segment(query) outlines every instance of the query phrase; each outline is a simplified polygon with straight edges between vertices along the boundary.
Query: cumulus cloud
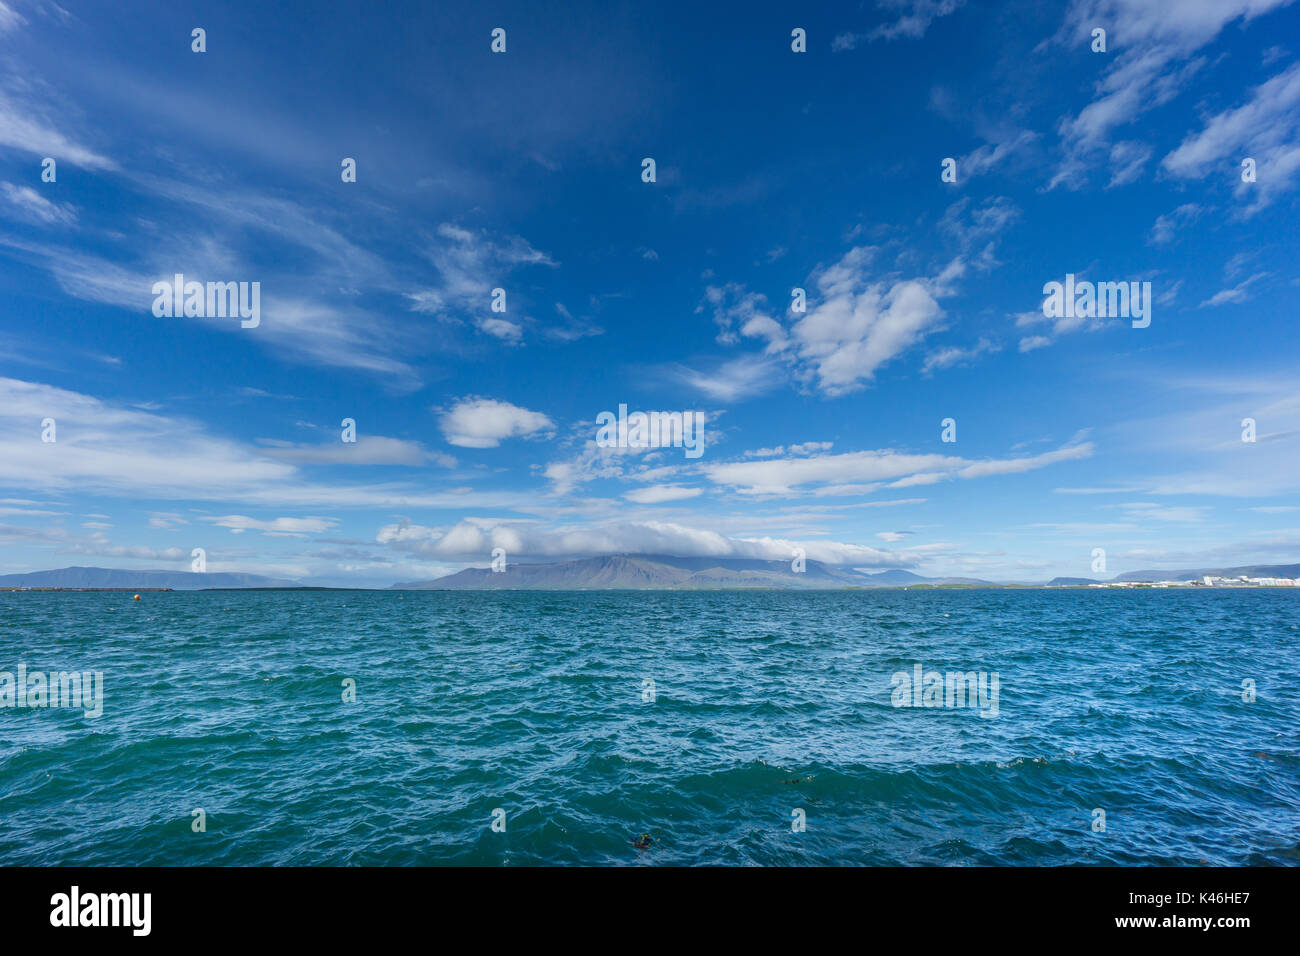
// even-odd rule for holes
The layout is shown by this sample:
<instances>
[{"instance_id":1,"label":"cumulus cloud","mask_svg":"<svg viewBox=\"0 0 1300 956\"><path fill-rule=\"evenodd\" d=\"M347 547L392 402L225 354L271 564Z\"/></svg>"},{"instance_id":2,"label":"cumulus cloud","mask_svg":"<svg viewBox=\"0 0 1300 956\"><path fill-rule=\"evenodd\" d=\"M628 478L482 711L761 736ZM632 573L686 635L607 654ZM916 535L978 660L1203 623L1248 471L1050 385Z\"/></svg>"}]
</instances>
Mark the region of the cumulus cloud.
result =
<instances>
[{"instance_id":1,"label":"cumulus cloud","mask_svg":"<svg viewBox=\"0 0 1300 956\"><path fill-rule=\"evenodd\" d=\"M814 368L818 387L831 396L855 391L874 378L876 371L939 326L944 314L927 285L917 280L866 283L861 278L833 273L819 277L818 284L826 296L793 326L792 334L799 357Z\"/></svg>"},{"instance_id":2,"label":"cumulus cloud","mask_svg":"<svg viewBox=\"0 0 1300 956\"><path fill-rule=\"evenodd\" d=\"M741 340L736 330L757 319L773 322L767 310L766 296L746 290L741 284L733 282L718 286L706 286L704 299L696 308L696 314L711 310L714 323L719 329L716 339L720 344L735 344Z\"/></svg>"},{"instance_id":3,"label":"cumulus cloud","mask_svg":"<svg viewBox=\"0 0 1300 956\"><path fill-rule=\"evenodd\" d=\"M728 363L715 373L679 372L678 378L719 398L747 395L774 382L778 359L792 370L797 379L832 397L855 392L872 384L878 370L944 327L945 313L937 300L955 295L957 282L970 271L985 271L996 265L994 250L998 236L1018 220L1021 211L1005 197L991 197L977 204L966 197L948 206L937 229L957 253L931 275L907 278L878 266L880 246L853 246L836 261L813 270L803 312L793 312L793 304L780 319L770 314L765 298L735 283L709 287L698 312L711 305L721 344L734 344L746 338L764 343L763 354ZM971 358L995 348L986 340L975 349L932 357L927 370Z\"/></svg>"},{"instance_id":4,"label":"cumulus cloud","mask_svg":"<svg viewBox=\"0 0 1300 956\"><path fill-rule=\"evenodd\" d=\"M440 413L439 422L445 438L450 444L471 448L496 448L502 440L519 437L530 437L541 432L554 431L555 425L546 415L502 401L485 398L468 397L460 400L449 409Z\"/></svg>"},{"instance_id":5,"label":"cumulus cloud","mask_svg":"<svg viewBox=\"0 0 1300 956\"><path fill-rule=\"evenodd\" d=\"M938 327L943 316L930 284L922 280L872 280L868 267L874 251L868 247L854 247L832 266L818 271L814 280L821 297L804 314L796 316L788 332L779 323L747 324L744 334L764 338L770 352L781 354L796 365L802 375L828 395L842 395L865 387L879 368Z\"/></svg>"}]
</instances>

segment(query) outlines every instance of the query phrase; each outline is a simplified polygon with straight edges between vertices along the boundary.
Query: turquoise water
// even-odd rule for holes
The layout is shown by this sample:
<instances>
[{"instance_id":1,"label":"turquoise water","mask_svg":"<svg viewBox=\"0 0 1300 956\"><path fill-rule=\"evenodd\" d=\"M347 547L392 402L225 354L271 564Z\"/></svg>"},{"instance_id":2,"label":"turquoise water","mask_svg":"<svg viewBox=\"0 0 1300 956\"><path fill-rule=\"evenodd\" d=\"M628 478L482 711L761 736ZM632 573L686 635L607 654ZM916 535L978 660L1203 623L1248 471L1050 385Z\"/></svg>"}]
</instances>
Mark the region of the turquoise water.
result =
<instances>
[{"instance_id":1,"label":"turquoise water","mask_svg":"<svg viewBox=\"0 0 1300 956\"><path fill-rule=\"evenodd\" d=\"M980 591L842 592L238 592L122 594L0 594L0 670L101 670L106 702L98 720L73 709L0 709L0 864L1091 864L1300 864L1300 591ZM998 672L997 717L981 716L979 707L893 707L891 676L924 669ZM1256 680L1258 700L1242 701L1242 681ZM195 808L206 812L207 831L191 832ZM356 703L342 701L346 678L356 680ZM1106 811L1106 831L1093 832L1094 808ZM505 812L505 833L489 829L497 808ZM791 830L798 809L806 815L806 831ZM644 832L653 842L643 851L630 842Z\"/></svg>"}]
</instances>

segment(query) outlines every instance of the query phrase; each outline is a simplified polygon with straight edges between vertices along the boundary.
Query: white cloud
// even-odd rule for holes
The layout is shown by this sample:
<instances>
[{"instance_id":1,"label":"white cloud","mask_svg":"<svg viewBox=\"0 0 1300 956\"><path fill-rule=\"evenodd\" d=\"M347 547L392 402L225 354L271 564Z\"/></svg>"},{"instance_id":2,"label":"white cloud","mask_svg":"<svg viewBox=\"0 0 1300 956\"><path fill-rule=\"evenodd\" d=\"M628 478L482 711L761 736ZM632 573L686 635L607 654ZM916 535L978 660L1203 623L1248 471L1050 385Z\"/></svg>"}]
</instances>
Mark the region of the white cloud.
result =
<instances>
[{"instance_id":1,"label":"white cloud","mask_svg":"<svg viewBox=\"0 0 1300 956\"><path fill-rule=\"evenodd\" d=\"M1171 506L1154 502L1135 502L1112 506L1124 510L1128 518L1139 521L1156 521L1182 523L1194 523L1203 521L1208 508L1197 506Z\"/></svg>"},{"instance_id":2,"label":"white cloud","mask_svg":"<svg viewBox=\"0 0 1300 956\"><path fill-rule=\"evenodd\" d=\"M700 488L668 484L670 485L655 485L630 491L623 496L627 499L638 504L654 504L687 499L700 496L703 492Z\"/></svg>"},{"instance_id":3,"label":"white cloud","mask_svg":"<svg viewBox=\"0 0 1300 956\"><path fill-rule=\"evenodd\" d=\"M427 480L418 485L406 483L332 484L305 480L294 463L268 458L266 450L214 435L197 422L108 403L90 396L47 385L0 377L0 471L0 486L121 497L136 500L158 499L238 502L265 507L343 507L509 508L526 506L535 496L508 492L476 493L454 489L429 491ZM57 420L57 442L43 443L37 426L46 416Z\"/></svg>"},{"instance_id":4,"label":"white cloud","mask_svg":"<svg viewBox=\"0 0 1300 956\"><path fill-rule=\"evenodd\" d=\"M941 369L970 362L982 355L998 351L999 347L988 338L981 338L975 345L968 348L954 347L943 348L929 354L926 359L922 369L923 373L930 373L937 369Z\"/></svg>"},{"instance_id":5,"label":"white cloud","mask_svg":"<svg viewBox=\"0 0 1300 956\"><path fill-rule=\"evenodd\" d=\"M944 313L935 300L931 283L923 280L869 280L868 267L876 251L869 247L854 247L834 264L818 271L813 278L821 296L819 301L809 303L809 311L795 317L788 333L776 322L746 323L745 334L763 337L768 343L767 352L780 354L796 365L802 377L810 379L826 394L834 396L858 390L871 380L879 368L938 327Z\"/></svg>"},{"instance_id":6,"label":"white cloud","mask_svg":"<svg viewBox=\"0 0 1300 956\"><path fill-rule=\"evenodd\" d=\"M148 523L149 527L161 530L167 530L189 524L188 520L178 513L172 513L158 512L151 514Z\"/></svg>"},{"instance_id":7,"label":"white cloud","mask_svg":"<svg viewBox=\"0 0 1300 956\"><path fill-rule=\"evenodd\" d=\"M0 192L17 218L46 225L69 224L76 220L76 213L74 208L67 204L54 202L46 198L29 186L16 186L8 182L0 182Z\"/></svg>"},{"instance_id":8,"label":"white cloud","mask_svg":"<svg viewBox=\"0 0 1300 956\"><path fill-rule=\"evenodd\" d=\"M118 168L112 160L70 138L58 130L50 116L44 115L39 105L44 99L43 94L26 81L11 76L5 78L5 88L0 91L0 145L18 149L42 158L48 157L92 170L110 170Z\"/></svg>"},{"instance_id":9,"label":"white cloud","mask_svg":"<svg viewBox=\"0 0 1300 956\"><path fill-rule=\"evenodd\" d=\"M834 37L831 48L835 51L852 50L863 42L870 42L881 39L892 40L901 37L916 39L922 38L933 20L949 15L964 5L965 0L877 0L877 7L894 15L892 20L863 33L845 32Z\"/></svg>"},{"instance_id":10,"label":"white cloud","mask_svg":"<svg viewBox=\"0 0 1300 956\"><path fill-rule=\"evenodd\" d=\"M748 355L727 361L710 370L699 370L680 365L672 367L667 371L667 376L674 381L718 401L730 403L744 400L766 392L778 386L785 377L783 366L779 361L766 356Z\"/></svg>"},{"instance_id":11,"label":"white cloud","mask_svg":"<svg viewBox=\"0 0 1300 956\"><path fill-rule=\"evenodd\" d=\"M744 458L763 458L783 456L787 454L795 456L811 455L816 453L829 451L833 446L832 442L826 441L824 442L809 442L794 444L787 446L777 446L773 448L762 448L744 452Z\"/></svg>"},{"instance_id":12,"label":"white cloud","mask_svg":"<svg viewBox=\"0 0 1300 956\"><path fill-rule=\"evenodd\" d=\"M520 325L505 319L492 317L478 319L478 326L483 331L510 344L517 344L522 338L523 329Z\"/></svg>"},{"instance_id":13,"label":"white cloud","mask_svg":"<svg viewBox=\"0 0 1300 956\"><path fill-rule=\"evenodd\" d=\"M873 379L878 369L938 327L944 314L927 285L918 280L867 283L861 275L849 276L843 260L817 280L825 298L796 322L791 332L798 356L813 368L819 389L833 396L855 391Z\"/></svg>"},{"instance_id":14,"label":"white cloud","mask_svg":"<svg viewBox=\"0 0 1300 956\"><path fill-rule=\"evenodd\" d=\"M540 432L553 430L556 426L546 415L505 402L486 398L467 397L458 401L453 407L439 415L439 422L445 438L450 444L472 448L496 448L504 439L533 436Z\"/></svg>"},{"instance_id":15,"label":"white cloud","mask_svg":"<svg viewBox=\"0 0 1300 956\"><path fill-rule=\"evenodd\" d=\"M549 256L535 249L520 236L508 236L501 240L493 240L483 231L476 232L450 223L442 223L436 231L437 238L424 253L438 270L441 282L406 294L413 311L433 314L450 321L464 321L468 316L480 331L511 344L517 344L523 337L523 322L504 318L500 313L488 314L494 288L505 289L508 314L519 314L519 299L511 294L506 278L515 268L528 265L557 266Z\"/></svg>"},{"instance_id":16,"label":"white cloud","mask_svg":"<svg viewBox=\"0 0 1300 956\"><path fill-rule=\"evenodd\" d=\"M1121 141L1112 147L1110 153L1112 176L1108 186L1113 187L1127 184L1136 180L1141 174L1152 154L1152 149L1149 145L1135 141Z\"/></svg>"},{"instance_id":17,"label":"white cloud","mask_svg":"<svg viewBox=\"0 0 1300 956\"><path fill-rule=\"evenodd\" d=\"M1135 121L1141 114L1173 99L1205 61L1194 56L1233 21L1252 19L1291 2L1287 0L1183 0L1172 14L1167 0L1073 0L1057 41L1087 48L1093 27L1104 25L1113 48L1112 61L1096 85L1094 100L1076 115L1063 117L1057 127L1067 154L1050 182L1049 188L1061 185L1077 190L1086 184L1086 171L1095 153L1104 153L1113 130Z\"/></svg>"},{"instance_id":18,"label":"white cloud","mask_svg":"<svg viewBox=\"0 0 1300 956\"><path fill-rule=\"evenodd\" d=\"M1040 138L1038 133L1026 130L1013 129L1005 131L999 130L999 136L996 140L982 144L970 153L958 158L958 168L960 179L964 181L992 170Z\"/></svg>"},{"instance_id":19,"label":"white cloud","mask_svg":"<svg viewBox=\"0 0 1300 956\"><path fill-rule=\"evenodd\" d=\"M514 522L486 519L464 519L448 530L415 525L405 521L381 527L376 540L395 549L428 557L486 562L494 548L501 547L514 558L562 560L605 554L632 554L746 558L789 561L795 546L804 548L807 558L832 564L862 567L898 567L914 564L916 559L871 547L822 539L802 540L768 537L754 538L729 536L716 531L659 521L613 523L588 527L546 528L534 522Z\"/></svg>"},{"instance_id":20,"label":"white cloud","mask_svg":"<svg viewBox=\"0 0 1300 956\"><path fill-rule=\"evenodd\" d=\"M1163 245L1172 242L1178 233L1187 227L1198 218L1203 211L1202 207L1194 203L1186 203L1178 207L1171 212L1158 217L1153 225L1148 241L1154 245Z\"/></svg>"},{"instance_id":21,"label":"white cloud","mask_svg":"<svg viewBox=\"0 0 1300 956\"><path fill-rule=\"evenodd\" d=\"M205 517L201 520L236 531L254 530L299 535L327 532L337 525L337 519L314 517L295 518L289 517L281 517L270 520L261 520L241 515L229 515L216 517Z\"/></svg>"},{"instance_id":22,"label":"white cloud","mask_svg":"<svg viewBox=\"0 0 1300 956\"><path fill-rule=\"evenodd\" d=\"M1162 169L1179 179L1200 178L1214 171L1225 172L1235 181L1238 196L1251 199L1250 212L1267 205L1281 192L1294 188L1300 168L1300 63L1293 66L1254 89L1247 104L1209 117L1202 130L1189 136L1162 160ZM1256 159L1257 179L1256 183L1243 183L1240 178L1240 160L1247 156Z\"/></svg>"},{"instance_id":23,"label":"white cloud","mask_svg":"<svg viewBox=\"0 0 1300 956\"><path fill-rule=\"evenodd\" d=\"M1201 303L1201 307L1212 307L1227 304L1248 301L1251 297L1250 287L1259 281L1268 277L1270 273L1257 273L1235 286L1223 289Z\"/></svg>"},{"instance_id":24,"label":"white cloud","mask_svg":"<svg viewBox=\"0 0 1300 956\"><path fill-rule=\"evenodd\" d=\"M0 34L6 33L15 30L26 23L26 20L15 10L8 4L4 2L0 2Z\"/></svg>"},{"instance_id":25,"label":"white cloud","mask_svg":"<svg viewBox=\"0 0 1300 956\"><path fill-rule=\"evenodd\" d=\"M447 467L455 467L456 461L453 457L425 449L420 443L388 437L368 435L361 433L355 442L344 443L341 439L334 443L319 445L299 445L276 442L262 452L268 458L297 464L344 465L394 465L419 466L431 462Z\"/></svg>"},{"instance_id":26,"label":"white cloud","mask_svg":"<svg viewBox=\"0 0 1300 956\"><path fill-rule=\"evenodd\" d=\"M409 354L417 331L395 322L381 322L354 303L320 290L339 289L363 281L380 285L391 283L386 264L293 202L235 191L217 191L140 174L137 183L158 198L177 205L193 228L163 238L147 231L140 238L136 260L122 265L76 247L0 236L0 243L50 271L64 291L77 298L116 305L147 321L187 321L154 319L150 313L153 283L181 272L191 281L228 280L252 274L261 285L261 323L255 331L240 329L240 322L197 320L205 329L234 334L300 361L367 372L380 378L393 390L414 390L420 382L412 367L396 356ZM255 234L263 257L269 241L290 244L295 262L306 261L288 274L268 274L262 266L254 271L238 252Z\"/></svg>"},{"instance_id":27,"label":"white cloud","mask_svg":"<svg viewBox=\"0 0 1300 956\"><path fill-rule=\"evenodd\" d=\"M748 326L756 319L775 324L767 310L766 297L758 293L748 292L741 284L732 282L721 286L707 286L704 299L696 308L695 313L700 314L708 308L713 312L713 320L719 331L715 340L720 344L737 344L740 340L736 328Z\"/></svg>"},{"instance_id":28,"label":"white cloud","mask_svg":"<svg viewBox=\"0 0 1300 956\"><path fill-rule=\"evenodd\" d=\"M984 267L992 253L988 245L1019 220L1022 212L1009 198L1001 196L991 196L976 204L969 196L965 196L948 206L938 225L939 231L953 239L964 257L980 251L982 258L975 257L975 265Z\"/></svg>"},{"instance_id":29,"label":"white cloud","mask_svg":"<svg viewBox=\"0 0 1300 956\"><path fill-rule=\"evenodd\" d=\"M730 487L743 494L768 494L787 495L812 486L849 482L890 482L890 488L932 483L946 477L973 478L1024 472L1059 462L1089 457L1093 449L1092 443L1081 443L1036 456L995 460L972 460L940 454L908 454L891 451L869 451L811 457L729 462L706 466L705 473L714 483Z\"/></svg>"},{"instance_id":30,"label":"white cloud","mask_svg":"<svg viewBox=\"0 0 1300 956\"><path fill-rule=\"evenodd\" d=\"M741 336L765 341L764 356L781 359L793 368L798 379L833 397L857 391L871 383L879 369L943 327L945 315L937 300L955 294L954 284L970 269L986 270L997 264L993 254L996 238L1019 218L1019 209L1004 197L992 197L977 205L966 197L950 205L937 227L956 244L960 252L931 277L901 278L887 273L877 276L872 269L881 249L859 245L848 250L838 261L813 271L805 313L786 313L787 326L763 311L764 299L734 284L711 288L707 300L715 305L715 320L723 331L720 340L734 342L737 324ZM995 349L985 339L976 349L931 355L927 371ZM698 388L710 388L709 379L722 381L714 394L723 397L733 389L728 376L696 376ZM766 373L773 367L750 357L751 367Z\"/></svg>"}]
</instances>

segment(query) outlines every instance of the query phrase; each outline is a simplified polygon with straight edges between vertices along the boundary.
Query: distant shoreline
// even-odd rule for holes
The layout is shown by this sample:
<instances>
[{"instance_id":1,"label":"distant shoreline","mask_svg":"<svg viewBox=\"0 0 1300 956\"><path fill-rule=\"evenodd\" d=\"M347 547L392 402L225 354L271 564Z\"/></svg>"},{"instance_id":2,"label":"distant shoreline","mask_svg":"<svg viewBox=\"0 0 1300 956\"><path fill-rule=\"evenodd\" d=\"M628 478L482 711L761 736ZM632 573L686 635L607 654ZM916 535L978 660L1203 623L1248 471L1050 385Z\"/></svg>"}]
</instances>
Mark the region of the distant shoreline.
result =
<instances>
[{"instance_id":1,"label":"distant shoreline","mask_svg":"<svg viewBox=\"0 0 1300 956\"><path fill-rule=\"evenodd\" d=\"M0 588L0 592L104 592L137 593L149 592L154 593L175 591L175 589L163 587L42 587L38 586L28 587L6 586Z\"/></svg>"},{"instance_id":2,"label":"distant shoreline","mask_svg":"<svg viewBox=\"0 0 1300 956\"><path fill-rule=\"evenodd\" d=\"M224 592L288 592L461 593L581 593L754 592L823 593L901 591L1040 590L1104 591L1153 590L1189 591L1268 590L1300 590L1294 586L1254 584L1205 585L1126 582L1113 584L1070 585L1020 584L928 584L790 588L776 587L648 587L640 588L572 587L544 588L537 587L457 588L415 587L340 587L318 586L272 587L165 588L153 587L0 587L0 593L201 593Z\"/></svg>"},{"instance_id":3,"label":"distant shoreline","mask_svg":"<svg viewBox=\"0 0 1300 956\"><path fill-rule=\"evenodd\" d=\"M358 579L340 576L320 579L321 583L240 572L181 572L161 570L72 567L0 575L0 591L80 592L261 591L420 591L429 590L482 591L726 591L785 590L834 591L857 590L1106 589L1159 588L1189 589L1297 586L1300 581L1300 565L1255 565L1221 568L1128 571L1109 580L1077 576L1058 576L1044 580L1001 581L962 576L927 577L900 568L877 572L828 565L809 559L803 563L761 559L625 555L615 555L545 564L516 563L493 568L471 567L433 579L409 580Z\"/></svg>"}]
</instances>

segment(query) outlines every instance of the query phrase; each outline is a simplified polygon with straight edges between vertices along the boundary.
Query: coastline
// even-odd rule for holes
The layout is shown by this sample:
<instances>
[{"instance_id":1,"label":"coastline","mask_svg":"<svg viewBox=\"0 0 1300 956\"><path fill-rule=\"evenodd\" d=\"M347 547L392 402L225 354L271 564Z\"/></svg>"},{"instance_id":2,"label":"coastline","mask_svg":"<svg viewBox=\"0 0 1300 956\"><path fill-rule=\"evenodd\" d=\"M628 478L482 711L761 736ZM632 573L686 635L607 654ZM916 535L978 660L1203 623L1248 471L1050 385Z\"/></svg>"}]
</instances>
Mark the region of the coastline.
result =
<instances>
[{"instance_id":1,"label":"coastline","mask_svg":"<svg viewBox=\"0 0 1300 956\"><path fill-rule=\"evenodd\" d=\"M1297 586L1241 583L1209 586L1196 582L1118 582L1111 583L1056 585L1040 584L930 584L818 587L653 587L631 588L605 587L470 587L450 588L428 587L335 587L327 586L178 588L154 587L0 587L0 593L90 593L94 592L117 593L304 592L338 592L419 593L424 592L469 593L507 592L514 593L566 593L589 592L628 593L657 592L770 592L815 593L923 591L1006 591L1168 590L1191 591L1235 591L1239 590L1288 591L1298 590Z\"/></svg>"}]
</instances>

